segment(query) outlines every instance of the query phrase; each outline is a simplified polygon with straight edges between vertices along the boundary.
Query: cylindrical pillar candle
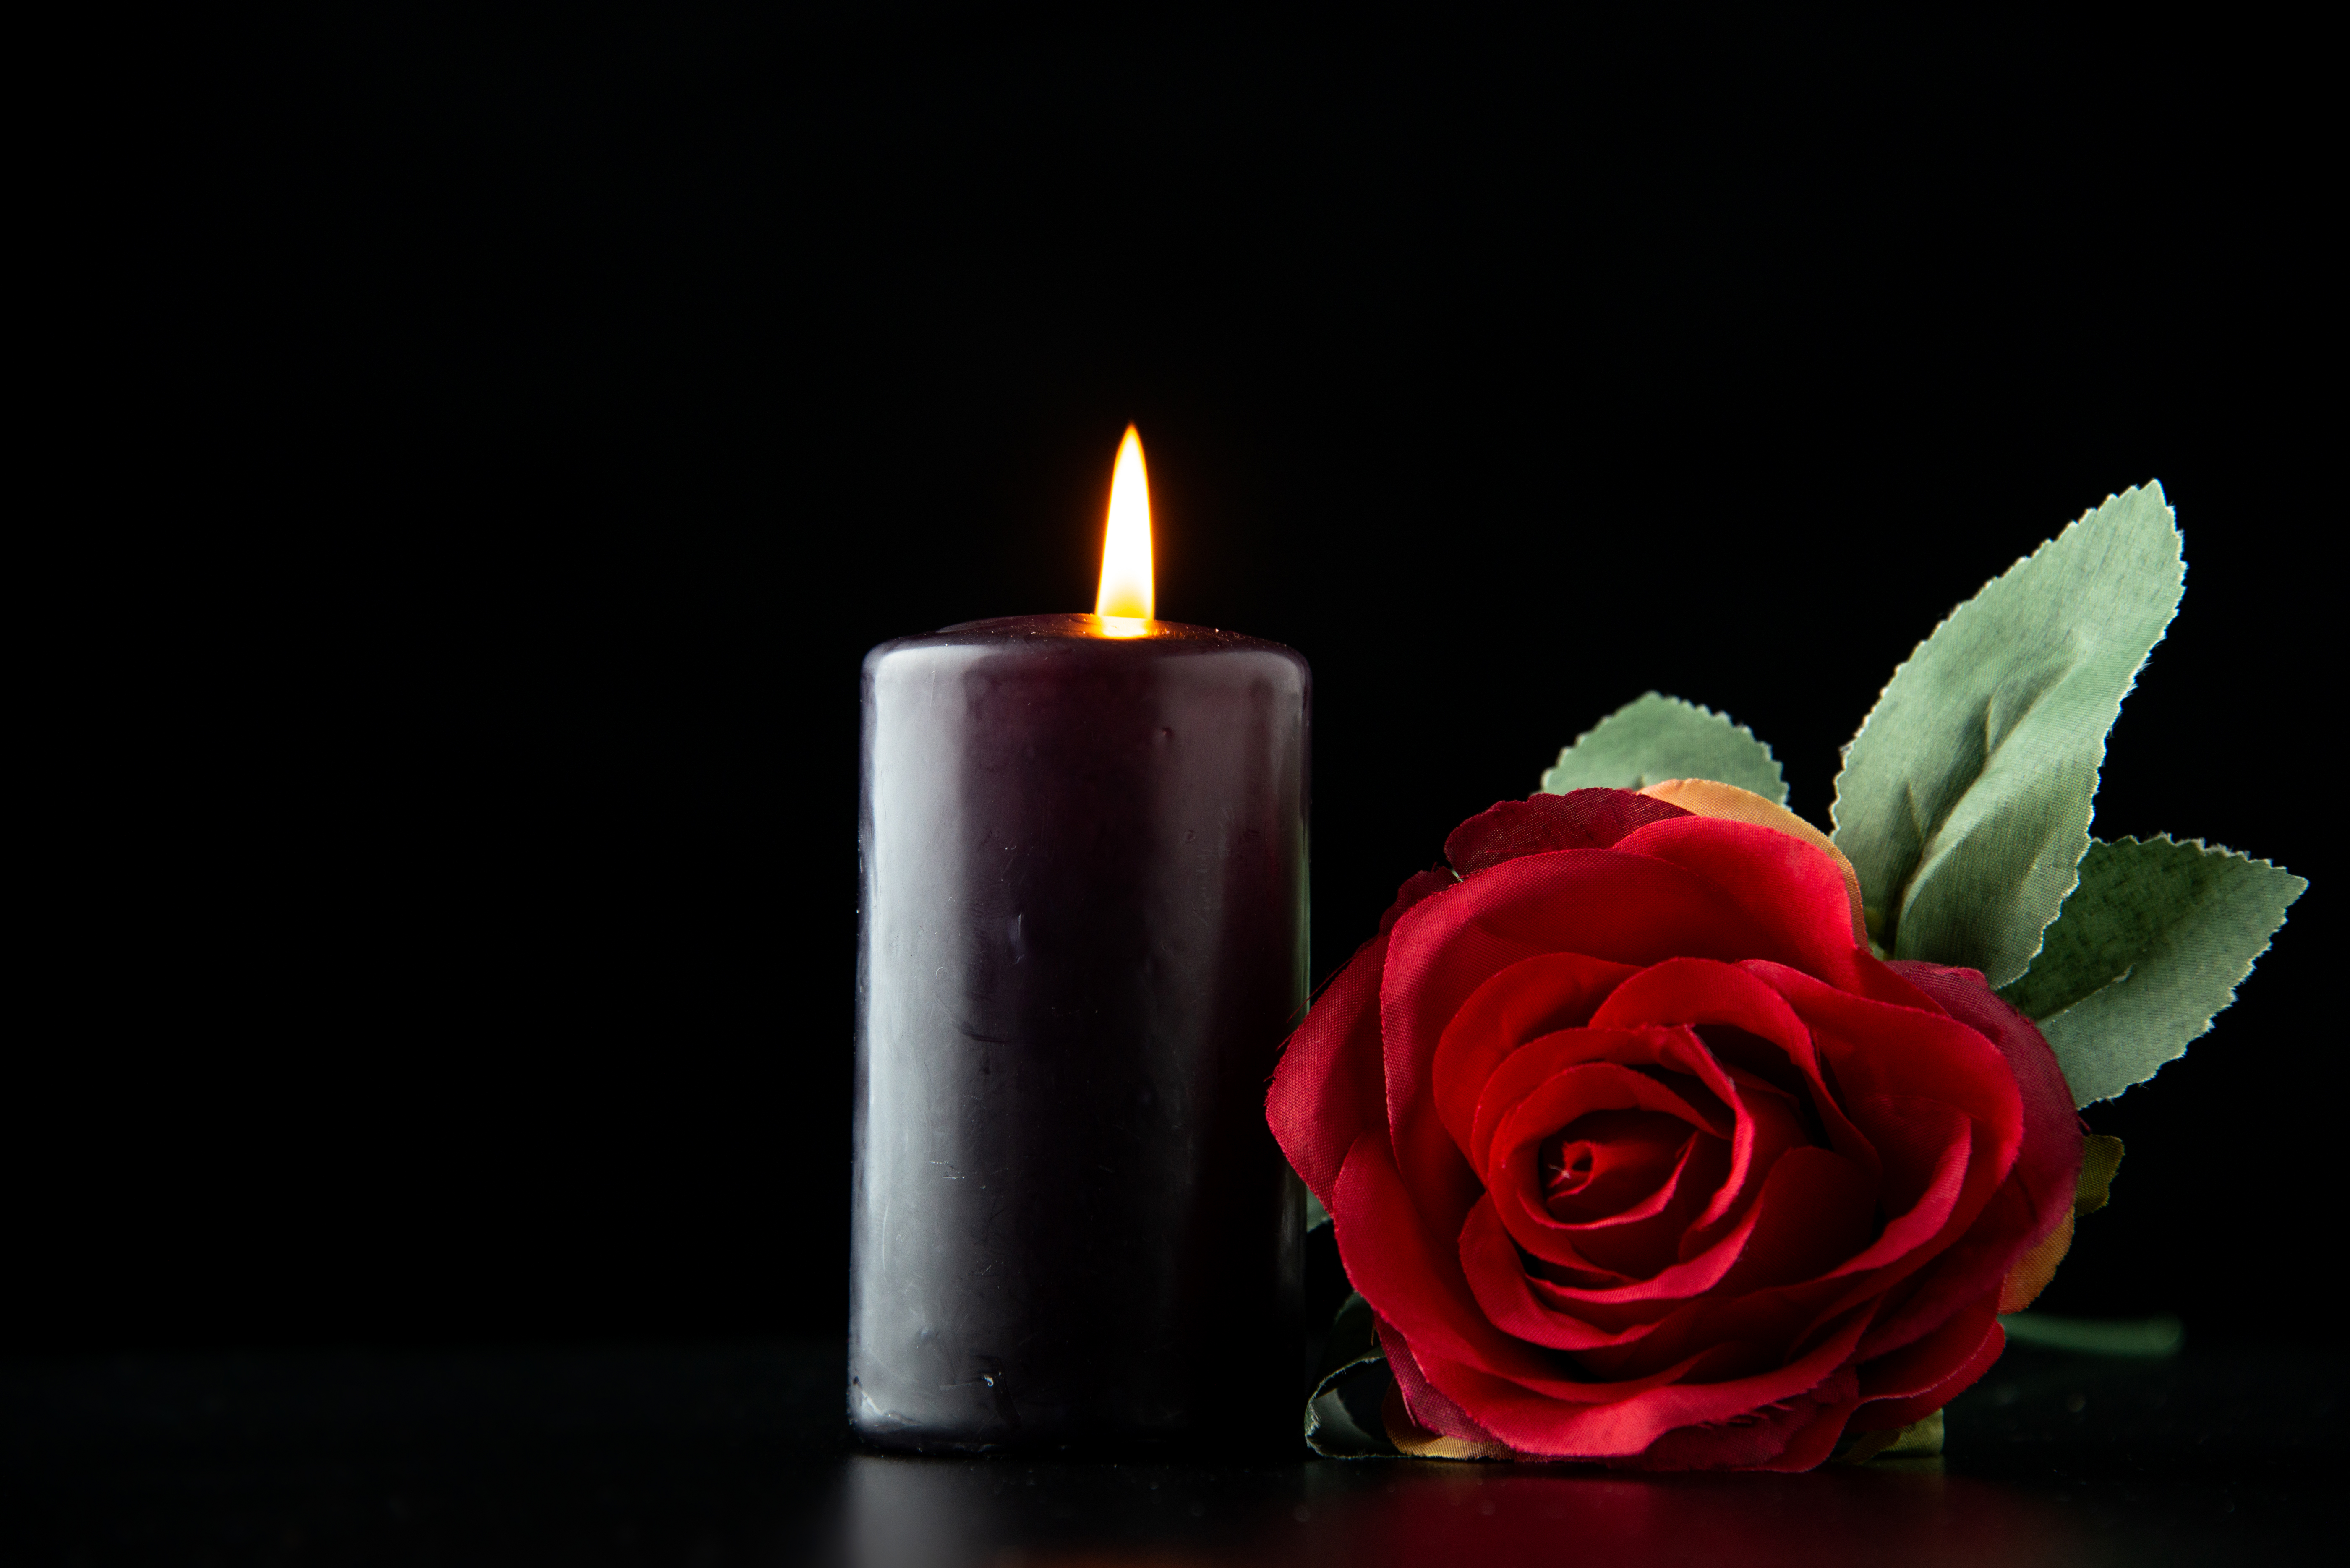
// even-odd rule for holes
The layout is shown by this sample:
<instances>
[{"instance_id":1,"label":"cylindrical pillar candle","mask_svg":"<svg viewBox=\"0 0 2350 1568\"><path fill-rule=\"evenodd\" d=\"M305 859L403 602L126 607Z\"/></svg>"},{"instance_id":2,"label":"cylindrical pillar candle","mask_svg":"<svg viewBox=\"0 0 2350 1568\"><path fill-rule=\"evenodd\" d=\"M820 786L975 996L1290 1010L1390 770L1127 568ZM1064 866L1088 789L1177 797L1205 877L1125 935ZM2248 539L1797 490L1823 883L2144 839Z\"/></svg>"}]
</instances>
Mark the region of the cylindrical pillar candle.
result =
<instances>
[{"instance_id":1,"label":"cylindrical pillar candle","mask_svg":"<svg viewBox=\"0 0 2350 1568\"><path fill-rule=\"evenodd\" d=\"M1090 615L984 620L881 645L864 661L860 919L849 1404L853 1428L871 1443L925 1451L1250 1441L1294 1429L1299 1391L1301 1204L1262 1115L1266 1081L1306 1002L1308 667L1291 649L1229 633L1151 620L1121 636Z\"/></svg>"}]
</instances>

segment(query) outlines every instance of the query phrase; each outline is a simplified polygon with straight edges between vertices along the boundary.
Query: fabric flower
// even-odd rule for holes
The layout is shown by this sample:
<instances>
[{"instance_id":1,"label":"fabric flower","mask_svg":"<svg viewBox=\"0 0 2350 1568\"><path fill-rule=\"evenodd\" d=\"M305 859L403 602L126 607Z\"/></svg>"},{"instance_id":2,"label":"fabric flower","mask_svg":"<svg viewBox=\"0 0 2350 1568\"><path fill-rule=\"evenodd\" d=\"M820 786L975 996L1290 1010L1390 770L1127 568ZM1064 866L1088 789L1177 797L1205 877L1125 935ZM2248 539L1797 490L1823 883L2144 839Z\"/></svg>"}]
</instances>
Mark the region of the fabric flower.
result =
<instances>
[{"instance_id":1,"label":"fabric flower","mask_svg":"<svg viewBox=\"0 0 2350 1568\"><path fill-rule=\"evenodd\" d=\"M2004 1345L1996 1313L2018 1309L2047 1279L2069 1235L2083 1138L2063 1075L2040 1033L1971 971L1876 959L1861 931L1851 869L1818 831L1748 791L1686 780L1643 794L1598 788L1499 805L1454 830L1441 867L1406 882L1379 931L1329 984L1291 1041L1274 1080L1267 1116L1291 1163L1330 1213L1347 1276L1373 1309L1401 1405L1389 1428L1407 1452L1604 1461L1644 1468L1810 1469L1850 1436L1895 1430L1930 1414L1986 1371Z\"/></svg>"}]
</instances>

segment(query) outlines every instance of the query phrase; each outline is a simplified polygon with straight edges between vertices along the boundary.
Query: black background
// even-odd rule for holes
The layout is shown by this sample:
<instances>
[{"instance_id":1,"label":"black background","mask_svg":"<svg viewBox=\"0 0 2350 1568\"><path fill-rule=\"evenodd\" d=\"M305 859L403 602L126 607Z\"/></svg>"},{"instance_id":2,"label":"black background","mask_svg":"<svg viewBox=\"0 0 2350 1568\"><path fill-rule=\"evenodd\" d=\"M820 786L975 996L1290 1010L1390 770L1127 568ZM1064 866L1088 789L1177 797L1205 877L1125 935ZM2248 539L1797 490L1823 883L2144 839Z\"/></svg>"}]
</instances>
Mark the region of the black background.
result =
<instances>
[{"instance_id":1,"label":"black background","mask_svg":"<svg viewBox=\"0 0 2350 1568\"><path fill-rule=\"evenodd\" d=\"M877 640L962 619L1088 606L1112 452L1129 419L1149 449L1162 616L1283 640L1315 667L1315 970L1326 975L1461 817L1530 788L1564 742L1651 686L1726 711L1775 746L1801 813L1824 819L1837 753L1896 663L1957 601L2111 491L2158 476L2187 530L2189 595L2114 735L2096 831L2200 836L2278 860L2317 882L2234 1009L2186 1061L2087 1119L2128 1139L2129 1163L2043 1304L2085 1314L2180 1311L2192 1334L2241 1340L2315 1333L2311 1200L2330 1178L2322 1118L2345 1085L2329 1015L2331 582L2338 318L2320 296L2310 129L2258 83L2259 51L2148 61L2043 39L1950 37L1917 49L1785 34L1691 37L1647 52L1593 38L1200 36L1133 28L1079 56L1056 39L915 27L856 38L576 10L492 33L419 21L195 40L198 122L156 152L170 177L140 252L139 327L61 413L59 525L87 544L85 628L42 662L58 740L19 763L58 784L28 839L58 870L37 882L6 1096L12 1334L31 1349L830 1334L845 1323L858 658Z\"/></svg>"}]
</instances>

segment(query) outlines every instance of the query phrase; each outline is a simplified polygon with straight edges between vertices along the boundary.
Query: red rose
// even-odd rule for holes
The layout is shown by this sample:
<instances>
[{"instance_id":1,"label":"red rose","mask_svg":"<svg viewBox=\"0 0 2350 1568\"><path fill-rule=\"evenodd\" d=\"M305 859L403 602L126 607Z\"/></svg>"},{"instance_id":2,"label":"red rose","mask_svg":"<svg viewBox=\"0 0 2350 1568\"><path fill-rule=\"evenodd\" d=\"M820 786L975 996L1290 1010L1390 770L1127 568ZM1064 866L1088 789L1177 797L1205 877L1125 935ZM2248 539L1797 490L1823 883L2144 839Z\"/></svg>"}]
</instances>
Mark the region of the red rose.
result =
<instances>
[{"instance_id":1,"label":"red rose","mask_svg":"<svg viewBox=\"0 0 2350 1568\"><path fill-rule=\"evenodd\" d=\"M1696 815L1648 794L1589 789L1498 805L1457 828L1445 846L1452 868L1417 876L1293 1037L1273 1083L1268 1120L1294 1167L1330 1212L1347 1276L1371 1306L1408 1417L1433 1452L1596 1460L1653 1468L1808 1469L1848 1434L1895 1429L1929 1415L1983 1373L2004 1345L1995 1314L2045 1281L2068 1233L2083 1143L2070 1093L2044 1040L1972 971L1874 959L1858 931L1845 868L1814 829L1760 826L1778 807Z\"/></svg>"}]
</instances>

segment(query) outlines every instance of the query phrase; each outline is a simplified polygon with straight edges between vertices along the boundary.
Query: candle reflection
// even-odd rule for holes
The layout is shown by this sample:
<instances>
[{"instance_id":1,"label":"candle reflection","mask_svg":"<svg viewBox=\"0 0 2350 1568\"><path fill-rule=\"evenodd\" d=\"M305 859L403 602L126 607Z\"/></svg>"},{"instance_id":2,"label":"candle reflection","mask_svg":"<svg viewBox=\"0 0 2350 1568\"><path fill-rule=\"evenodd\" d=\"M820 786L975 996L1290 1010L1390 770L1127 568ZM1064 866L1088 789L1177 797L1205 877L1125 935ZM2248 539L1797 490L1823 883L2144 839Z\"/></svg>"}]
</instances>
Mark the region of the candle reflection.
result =
<instances>
[{"instance_id":1,"label":"candle reflection","mask_svg":"<svg viewBox=\"0 0 2350 1568\"><path fill-rule=\"evenodd\" d=\"M2098 1544L2078 1521L2043 1499L1987 1479L1944 1475L1939 1459L1906 1461L1803 1475L1634 1475L1591 1468L1384 1462L1239 1467L916 1459L859 1455L849 1461L844 1525L847 1561L862 1568L974 1568L978 1565L1279 1563L1287 1568L1455 1563L1777 1563L1885 1568L1888 1542L1901 1542L1901 1562L1938 1563L2069 1562Z\"/></svg>"}]
</instances>

